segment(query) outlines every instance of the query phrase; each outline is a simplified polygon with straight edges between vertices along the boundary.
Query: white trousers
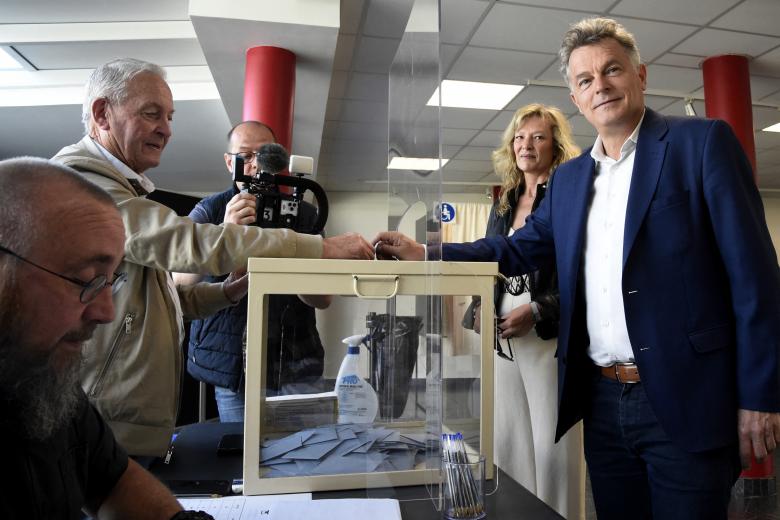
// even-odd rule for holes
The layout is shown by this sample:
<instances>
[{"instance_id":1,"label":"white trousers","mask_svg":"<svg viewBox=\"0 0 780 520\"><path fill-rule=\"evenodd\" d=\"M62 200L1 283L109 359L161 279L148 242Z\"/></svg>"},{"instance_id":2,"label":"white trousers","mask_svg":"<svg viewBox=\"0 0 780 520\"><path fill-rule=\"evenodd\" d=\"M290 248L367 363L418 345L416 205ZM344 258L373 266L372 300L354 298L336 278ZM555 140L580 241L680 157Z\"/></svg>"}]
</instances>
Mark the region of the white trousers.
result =
<instances>
[{"instance_id":1,"label":"white trousers","mask_svg":"<svg viewBox=\"0 0 780 520\"><path fill-rule=\"evenodd\" d=\"M554 440L557 417L557 362L554 356L556 340L540 340L533 329L524 337L510 339L514 357L512 362L494 355L495 371L494 451L496 464L510 476L567 519L585 520L585 469L581 423L575 426L555 445ZM506 314L514 307L530 302L528 292L518 296L504 295L498 315Z\"/></svg>"}]
</instances>

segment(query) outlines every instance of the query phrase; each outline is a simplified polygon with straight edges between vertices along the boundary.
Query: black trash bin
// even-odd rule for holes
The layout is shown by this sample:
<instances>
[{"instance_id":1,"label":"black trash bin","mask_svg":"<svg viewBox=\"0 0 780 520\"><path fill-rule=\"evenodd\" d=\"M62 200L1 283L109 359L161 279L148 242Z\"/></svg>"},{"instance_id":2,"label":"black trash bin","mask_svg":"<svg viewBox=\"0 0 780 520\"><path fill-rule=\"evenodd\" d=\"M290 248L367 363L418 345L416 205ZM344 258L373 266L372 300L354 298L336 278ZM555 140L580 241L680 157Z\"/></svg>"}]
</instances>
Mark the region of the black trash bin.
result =
<instances>
[{"instance_id":1,"label":"black trash bin","mask_svg":"<svg viewBox=\"0 0 780 520\"><path fill-rule=\"evenodd\" d=\"M403 414L408 398L411 380L417 357L419 342L419 335L423 322L422 318L417 316L395 316L387 314L368 313L367 318L367 326L369 330L368 341L371 354L371 367L370 382L378 394L379 414L381 418L398 418Z\"/></svg>"}]
</instances>

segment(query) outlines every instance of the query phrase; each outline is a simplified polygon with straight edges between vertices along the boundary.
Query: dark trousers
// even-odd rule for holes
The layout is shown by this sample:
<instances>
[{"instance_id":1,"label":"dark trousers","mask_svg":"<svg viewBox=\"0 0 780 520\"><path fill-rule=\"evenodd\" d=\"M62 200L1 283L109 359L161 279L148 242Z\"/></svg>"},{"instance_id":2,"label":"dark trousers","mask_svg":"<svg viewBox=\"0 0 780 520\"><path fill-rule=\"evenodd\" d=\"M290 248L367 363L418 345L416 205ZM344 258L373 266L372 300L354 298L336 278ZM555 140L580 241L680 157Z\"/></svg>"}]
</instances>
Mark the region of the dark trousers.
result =
<instances>
[{"instance_id":1,"label":"dark trousers","mask_svg":"<svg viewBox=\"0 0 780 520\"><path fill-rule=\"evenodd\" d=\"M690 453L682 450L670 441L658 422L641 384L623 384L596 374L592 381L592 406L584 421L584 447L598 520L633 520L656 519L715 520L726 519L731 488L739 475L740 465L737 444L725 448L698 453Z\"/></svg>"}]
</instances>

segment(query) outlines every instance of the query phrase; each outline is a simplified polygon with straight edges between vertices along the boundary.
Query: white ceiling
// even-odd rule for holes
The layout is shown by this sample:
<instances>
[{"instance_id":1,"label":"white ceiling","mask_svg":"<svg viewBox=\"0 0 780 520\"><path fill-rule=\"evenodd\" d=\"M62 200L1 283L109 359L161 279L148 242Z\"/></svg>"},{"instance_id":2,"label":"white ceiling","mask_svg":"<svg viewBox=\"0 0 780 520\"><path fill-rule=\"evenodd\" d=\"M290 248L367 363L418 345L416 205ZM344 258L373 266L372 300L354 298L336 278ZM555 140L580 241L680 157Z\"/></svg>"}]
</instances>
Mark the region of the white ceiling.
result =
<instances>
[{"instance_id":1,"label":"white ceiling","mask_svg":"<svg viewBox=\"0 0 780 520\"><path fill-rule=\"evenodd\" d=\"M296 49L299 65L293 152L317 157L317 179L329 190L386 191L388 72L403 33L413 0L341 0L340 27L332 32L312 29L305 35L319 52L302 44L294 31L277 31L267 24L265 12L255 6L271 0L226 0L210 16L201 16L206 0L134 0L3 0L0 9L0 45L12 45L51 83L64 76L82 81L89 69L111 58L129 56L154 61L181 75L213 76L222 99L177 101L172 137L160 166L149 174L160 188L187 193L204 193L223 189L228 181L222 160L225 133L240 116L243 46L273 44ZM556 51L562 34L570 23L593 13L616 18L635 34L649 71L647 106L666 114L683 115L683 98L694 97L697 114L704 115L700 60L721 53L746 53L750 58L754 127L756 131L780 120L780 0L441 0L441 74L443 78L529 85L503 110L443 109L441 115L442 156L451 159L444 170L445 192L484 192L485 184L496 183L488 158L513 110L529 102L553 103L568 115L580 146L592 145L594 131L569 101L568 93L557 71ZM0 107L0 158L21 155L51 156L61 147L81 138L79 104L29 107ZM780 135L757 131L756 140L759 186L766 190L780 190ZM190 23L191 17L195 27L166 38L135 31L127 22L176 21ZM83 23L124 22L115 29L106 25L109 36L84 38L62 36L59 31ZM297 4L328 7L328 0L297 0ZM0 97L11 80L0 72Z\"/></svg>"}]
</instances>

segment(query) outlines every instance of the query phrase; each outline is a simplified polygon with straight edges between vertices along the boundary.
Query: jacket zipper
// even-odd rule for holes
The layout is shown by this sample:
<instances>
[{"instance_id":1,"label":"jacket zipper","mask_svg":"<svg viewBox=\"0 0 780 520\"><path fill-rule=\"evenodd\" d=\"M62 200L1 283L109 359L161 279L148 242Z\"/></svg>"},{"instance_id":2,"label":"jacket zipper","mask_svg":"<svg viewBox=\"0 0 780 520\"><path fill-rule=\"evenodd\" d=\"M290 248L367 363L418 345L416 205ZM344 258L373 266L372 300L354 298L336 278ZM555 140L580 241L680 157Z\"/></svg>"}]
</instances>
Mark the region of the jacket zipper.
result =
<instances>
[{"instance_id":1,"label":"jacket zipper","mask_svg":"<svg viewBox=\"0 0 780 520\"><path fill-rule=\"evenodd\" d=\"M132 326L134 319L134 314L129 313L124 316L124 327L119 330L104 364L97 378L88 392L88 397L95 397L102 385L103 380L121 344L123 344L125 338L131 334L132 330Z\"/></svg>"}]
</instances>

